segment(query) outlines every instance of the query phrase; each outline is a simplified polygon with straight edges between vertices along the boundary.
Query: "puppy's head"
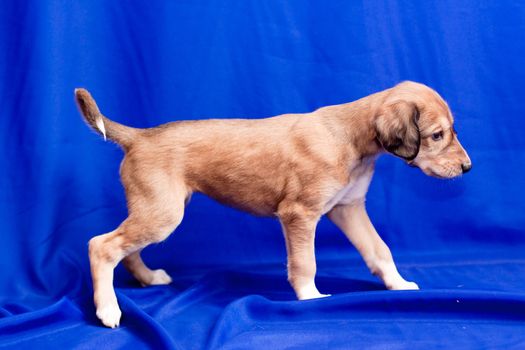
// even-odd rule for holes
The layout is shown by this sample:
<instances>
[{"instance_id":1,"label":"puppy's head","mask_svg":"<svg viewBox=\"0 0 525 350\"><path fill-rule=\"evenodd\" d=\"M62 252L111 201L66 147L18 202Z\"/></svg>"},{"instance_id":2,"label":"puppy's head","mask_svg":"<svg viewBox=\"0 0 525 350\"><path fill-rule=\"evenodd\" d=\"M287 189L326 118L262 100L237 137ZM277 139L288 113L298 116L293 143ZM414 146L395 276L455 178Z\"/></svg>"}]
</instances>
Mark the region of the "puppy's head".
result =
<instances>
[{"instance_id":1,"label":"puppy's head","mask_svg":"<svg viewBox=\"0 0 525 350\"><path fill-rule=\"evenodd\" d=\"M459 142L456 132L453 127L453 117L446 103L435 91L424 85L412 82L404 82L389 90L386 97L375 118L375 124L377 139L381 145L386 151L404 159L411 165L419 167L425 174L440 178L453 178L469 171L472 166L471 162L466 152Z\"/></svg>"}]
</instances>

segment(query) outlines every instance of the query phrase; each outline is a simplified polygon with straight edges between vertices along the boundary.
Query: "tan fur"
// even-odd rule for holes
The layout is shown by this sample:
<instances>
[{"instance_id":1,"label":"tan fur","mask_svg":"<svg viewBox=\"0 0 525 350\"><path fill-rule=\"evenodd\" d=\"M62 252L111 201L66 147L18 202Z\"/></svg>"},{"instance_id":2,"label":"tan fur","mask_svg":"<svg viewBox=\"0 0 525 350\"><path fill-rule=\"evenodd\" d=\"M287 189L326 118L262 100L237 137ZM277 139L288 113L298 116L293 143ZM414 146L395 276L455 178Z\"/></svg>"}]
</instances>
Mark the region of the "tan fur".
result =
<instances>
[{"instance_id":1,"label":"tan fur","mask_svg":"<svg viewBox=\"0 0 525 350\"><path fill-rule=\"evenodd\" d=\"M181 222L186 202L193 192L202 192L228 205L259 215L278 217L282 224L286 242L289 280L299 299L321 297L314 283L316 269L314 249L315 226L325 212L344 232L360 252L373 273L380 277L389 289L418 289L414 283L405 281L398 273L389 250L370 223L364 207L364 198L372 175L376 157L386 150L421 168L427 174L444 178L457 176L470 168L470 160L458 141L452 127L453 119L447 105L436 92L421 84L406 81L392 88L366 97L351 103L325 107L307 114L288 114L265 119L251 120L234 119L222 120L180 121L148 129L130 128L112 121L102 115L87 90L77 89L75 93L79 108L87 123L98 132L121 145L126 153L121 166L121 177L126 193L129 216L115 231L91 239L89 249L97 315L107 327L119 325L120 313L112 285L113 269L120 260L143 285L169 283L172 279L162 270L151 271L141 260L140 251L149 244L164 240ZM431 134L443 130L443 139L434 141ZM100 130L101 120L106 130Z\"/></svg>"}]
</instances>

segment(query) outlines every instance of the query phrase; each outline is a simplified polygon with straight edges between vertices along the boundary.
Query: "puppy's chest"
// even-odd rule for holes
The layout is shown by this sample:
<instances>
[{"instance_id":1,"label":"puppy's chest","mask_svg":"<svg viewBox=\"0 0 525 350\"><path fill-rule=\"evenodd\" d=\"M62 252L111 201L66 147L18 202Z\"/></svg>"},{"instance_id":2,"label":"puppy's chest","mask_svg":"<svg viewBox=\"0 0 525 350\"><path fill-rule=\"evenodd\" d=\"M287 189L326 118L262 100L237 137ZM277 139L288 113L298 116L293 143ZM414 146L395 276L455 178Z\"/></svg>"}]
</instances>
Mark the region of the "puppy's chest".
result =
<instances>
[{"instance_id":1,"label":"puppy's chest","mask_svg":"<svg viewBox=\"0 0 525 350\"><path fill-rule=\"evenodd\" d=\"M360 201L365 198L367 192L372 178L373 172L371 168L370 171L366 171L358 176L351 179L348 184L341 189L336 192L327 202L324 207L323 214L331 210L334 206L338 205L349 204Z\"/></svg>"}]
</instances>

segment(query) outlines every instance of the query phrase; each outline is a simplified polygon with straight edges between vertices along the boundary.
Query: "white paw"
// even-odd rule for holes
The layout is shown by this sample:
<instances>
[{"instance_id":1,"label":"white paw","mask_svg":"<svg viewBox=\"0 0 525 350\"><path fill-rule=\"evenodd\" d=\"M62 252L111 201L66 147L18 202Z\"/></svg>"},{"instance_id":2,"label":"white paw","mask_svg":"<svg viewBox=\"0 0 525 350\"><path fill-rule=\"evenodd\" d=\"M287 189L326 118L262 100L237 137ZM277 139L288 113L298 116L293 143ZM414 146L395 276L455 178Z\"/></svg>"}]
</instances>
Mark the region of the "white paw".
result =
<instances>
[{"instance_id":1,"label":"white paw","mask_svg":"<svg viewBox=\"0 0 525 350\"><path fill-rule=\"evenodd\" d=\"M329 297L332 295L330 294L325 294L318 293L310 295L309 295L299 300L304 300L317 299L322 298Z\"/></svg>"},{"instance_id":2,"label":"white paw","mask_svg":"<svg viewBox=\"0 0 525 350\"><path fill-rule=\"evenodd\" d=\"M171 283L172 282L172 278L167 274L165 270L161 269L157 269L152 272L152 278L149 284L147 285L166 285Z\"/></svg>"},{"instance_id":3,"label":"white paw","mask_svg":"<svg viewBox=\"0 0 525 350\"><path fill-rule=\"evenodd\" d=\"M313 299L322 298L330 296L329 294L321 294L317 289L314 283L310 283L300 288L297 292L297 296L299 300L306 300Z\"/></svg>"},{"instance_id":4,"label":"white paw","mask_svg":"<svg viewBox=\"0 0 525 350\"><path fill-rule=\"evenodd\" d=\"M96 315L101 321L104 325L110 328L114 328L119 326L120 320L122 314L117 304L110 304L97 308Z\"/></svg>"},{"instance_id":5,"label":"white paw","mask_svg":"<svg viewBox=\"0 0 525 350\"><path fill-rule=\"evenodd\" d=\"M392 285L392 287L388 289L395 290L419 290L419 286L416 283L412 282L405 281L401 281Z\"/></svg>"}]
</instances>

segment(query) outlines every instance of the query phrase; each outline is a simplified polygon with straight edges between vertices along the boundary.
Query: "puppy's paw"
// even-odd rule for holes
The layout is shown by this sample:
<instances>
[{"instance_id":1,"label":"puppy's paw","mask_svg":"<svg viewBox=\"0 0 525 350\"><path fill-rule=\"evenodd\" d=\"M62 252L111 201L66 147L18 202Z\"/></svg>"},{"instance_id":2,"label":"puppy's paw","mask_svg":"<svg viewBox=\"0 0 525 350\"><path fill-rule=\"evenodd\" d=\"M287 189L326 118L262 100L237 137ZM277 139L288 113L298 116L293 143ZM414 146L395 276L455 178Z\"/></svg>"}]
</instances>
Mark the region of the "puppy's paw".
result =
<instances>
[{"instance_id":1,"label":"puppy's paw","mask_svg":"<svg viewBox=\"0 0 525 350\"><path fill-rule=\"evenodd\" d=\"M97 316L105 326L111 328L115 328L119 326L120 321L122 313L117 304L108 304L101 307L97 308L96 314Z\"/></svg>"},{"instance_id":2,"label":"puppy's paw","mask_svg":"<svg viewBox=\"0 0 525 350\"><path fill-rule=\"evenodd\" d=\"M331 294L321 294L317 289L314 283L310 283L297 291L297 296L299 300L305 300L322 298L331 296L329 295Z\"/></svg>"},{"instance_id":3,"label":"puppy's paw","mask_svg":"<svg viewBox=\"0 0 525 350\"><path fill-rule=\"evenodd\" d=\"M332 295L330 294L323 294L319 293L318 295L314 297L314 299L323 298L329 297Z\"/></svg>"},{"instance_id":4,"label":"puppy's paw","mask_svg":"<svg viewBox=\"0 0 525 350\"><path fill-rule=\"evenodd\" d=\"M418 290L420 289L418 285L416 283L407 281L401 281L394 284L393 284L391 288L388 289L392 290Z\"/></svg>"},{"instance_id":5,"label":"puppy's paw","mask_svg":"<svg viewBox=\"0 0 525 350\"><path fill-rule=\"evenodd\" d=\"M150 284L153 285L164 285L169 284L172 282L172 278L167 274L165 270L161 269L158 269L153 271L153 278Z\"/></svg>"},{"instance_id":6,"label":"puppy's paw","mask_svg":"<svg viewBox=\"0 0 525 350\"><path fill-rule=\"evenodd\" d=\"M172 278L167 274L165 270L161 269L159 269L152 271L152 272L148 282L141 282L142 286L161 285L166 285L171 283L172 282Z\"/></svg>"}]
</instances>

